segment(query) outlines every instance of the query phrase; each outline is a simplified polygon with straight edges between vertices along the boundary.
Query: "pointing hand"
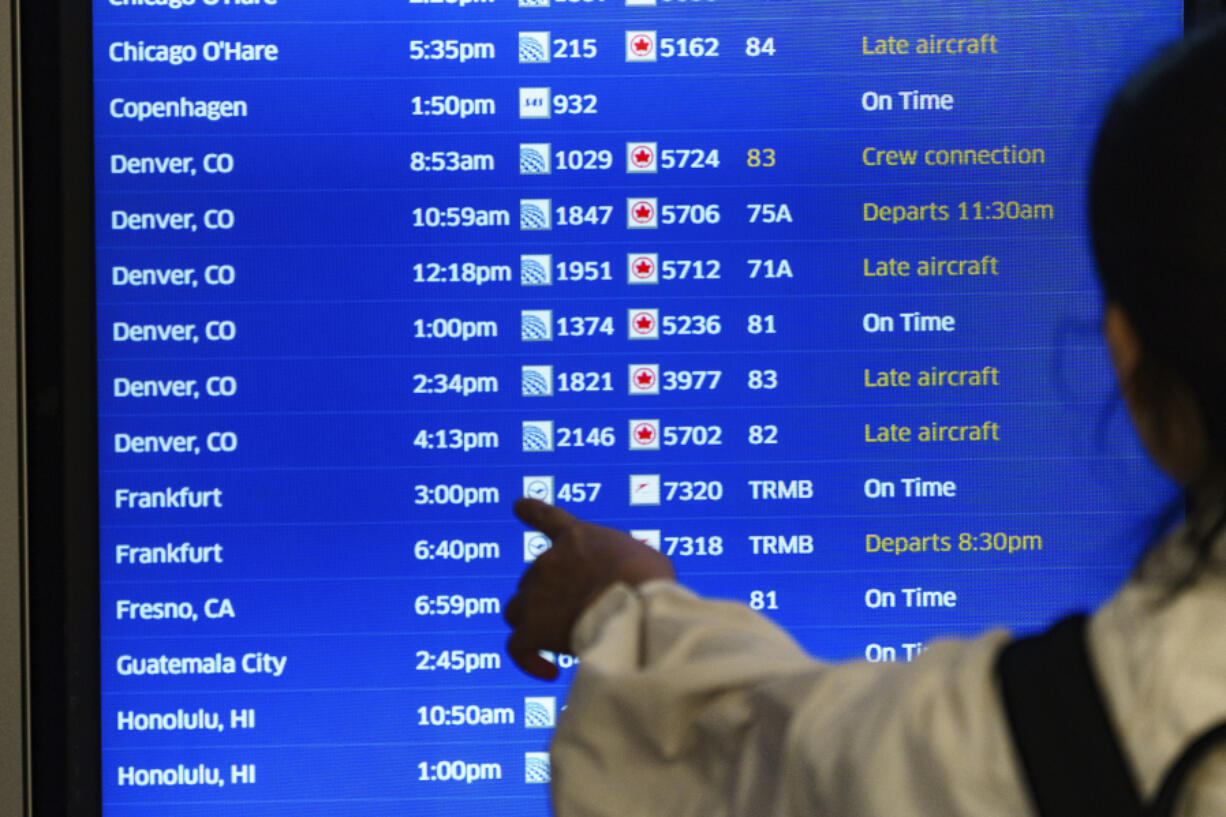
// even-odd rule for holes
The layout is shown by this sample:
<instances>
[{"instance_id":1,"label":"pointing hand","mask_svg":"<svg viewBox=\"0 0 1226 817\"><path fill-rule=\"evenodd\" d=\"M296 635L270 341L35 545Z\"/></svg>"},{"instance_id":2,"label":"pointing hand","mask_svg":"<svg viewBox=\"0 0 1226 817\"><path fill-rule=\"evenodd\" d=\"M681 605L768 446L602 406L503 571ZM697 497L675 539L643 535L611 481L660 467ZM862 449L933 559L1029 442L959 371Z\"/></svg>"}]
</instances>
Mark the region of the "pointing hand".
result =
<instances>
[{"instance_id":1,"label":"pointing hand","mask_svg":"<svg viewBox=\"0 0 1226 817\"><path fill-rule=\"evenodd\" d=\"M584 522L562 509L533 499L521 499L514 506L515 513L524 523L548 536L553 546L540 556L524 573L516 593L506 606L504 617L513 630L506 647L510 657L529 675L551 681L558 676L557 666L538 655L541 650L563 653L571 651L570 635L576 621L587 607L607 587L620 581L634 586L656 578L673 579L675 574L668 558L621 531Z\"/></svg>"}]
</instances>

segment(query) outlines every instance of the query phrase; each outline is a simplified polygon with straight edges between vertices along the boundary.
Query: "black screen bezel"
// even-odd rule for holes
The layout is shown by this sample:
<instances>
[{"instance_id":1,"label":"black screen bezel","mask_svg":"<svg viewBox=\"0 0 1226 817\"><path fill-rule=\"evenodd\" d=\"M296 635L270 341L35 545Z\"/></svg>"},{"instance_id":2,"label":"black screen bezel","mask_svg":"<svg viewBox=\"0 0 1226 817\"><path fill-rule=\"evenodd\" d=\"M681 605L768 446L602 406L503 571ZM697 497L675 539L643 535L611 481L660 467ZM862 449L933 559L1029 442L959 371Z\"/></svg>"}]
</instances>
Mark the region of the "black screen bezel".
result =
<instances>
[{"instance_id":1,"label":"black screen bezel","mask_svg":"<svg viewBox=\"0 0 1226 817\"><path fill-rule=\"evenodd\" d=\"M84 0L18 0L15 34L19 64L21 211L21 328L24 344L26 552L29 760L30 803L34 814L101 815L101 721L99 623L99 537L96 355L92 4ZM1226 9L1226 0L1185 0L1185 28L1192 28Z\"/></svg>"},{"instance_id":2,"label":"black screen bezel","mask_svg":"<svg viewBox=\"0 0 1226 817\"><path fill-rule=\"evenodd\" d=\"M76 0L19 0L16 41L19 64L21 223L25 415L26 582L27 592L29 802L35 814L100 815L101 765L96 383L92 54L92 13L89 3Z\"/></svg>"}]
</instances>

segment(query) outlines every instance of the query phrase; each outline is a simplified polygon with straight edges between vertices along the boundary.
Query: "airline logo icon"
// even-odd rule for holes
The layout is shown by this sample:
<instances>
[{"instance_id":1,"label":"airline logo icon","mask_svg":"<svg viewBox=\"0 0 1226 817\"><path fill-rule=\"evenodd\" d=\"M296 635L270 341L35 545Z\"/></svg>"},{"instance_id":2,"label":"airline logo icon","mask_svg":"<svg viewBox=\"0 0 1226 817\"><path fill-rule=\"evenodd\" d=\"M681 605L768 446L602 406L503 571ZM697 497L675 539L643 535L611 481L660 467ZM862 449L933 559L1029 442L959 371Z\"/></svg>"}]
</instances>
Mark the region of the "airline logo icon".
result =
<instances>
[{"instance_id":1,"label":"airline logo icon","mask_svg":"<svg viewBox=\"0 0 1226 817\"><path fill-rule=\"evenodd\" d=\"M658 227L658 198L628 198L627 203L627 228L632 229L654 229Z\"/></svg>"},{"instance_id":2,"label":"airline logo icon","mask_svg":"<svg viewBox=\"0 0 1226 817\"><path fill-rule=\"evenodd\" d=\"M535 342L552 340L552 310L522 310L521 315L521 340Z\"/></svg>"},{"instance_id":3,"label":"airline logo icon","mask_svg":"<svg viewBox=\"0 0 1226 817\"><path fill-rule=\"evenodd\" d=\"M659 338L659 309L630 309L628 312L629 340L646 340Z\"/></svg>"},{"instance_id":4,"label":"airline logo icon","mask_svg":"<svg viewBox=\"0 0 1226 817\"><path fill-rule=\"evenodd\" d=\"M552 255L521 255L521 267L520 282L522 286L547 286L552 284Z\"/></svg>"},{"instance_id":5,"label":"airline logo icon","mask_svg":"<svg viewBox=\"0 0 1226 817\"><path fill-rule=\"evenodd\" d=\"M521 367L522 397L540 397L553 395L553 367L549 365L538 366L526 365Z\"/></svg>"},{"instance_id":6,"label":"airline logo icon","mask_svg":"<svg viewBox=\"0 0 1226 817\"><path fill-rule=\"evenodd\" d=\"M555 697L525 697L524 702L524 726L528 729L541 729L554 728L556 724L556 717L557 703Z\"/></svg>"},{"instance_id":7,"label":"airline logo icon","mask_svg":"<svg viewBox=\"0 0 1226 817\"><path fill-rule=\"evenodd\" d=\"M523 143L519 145L520 153L520 175L547 175L551 173L551 145L544 143Z\"/></svg>"},{"instance_id":8,"label":"airline logo icon","mask_svg":"<svg viewBox=\"0 0 1226 817\"><path fill-rule=\"evenodd\" d=\"M626 147L626 172L631 173L656 173L658 169L658 142L627 142Z\"/></svg>"},{"instance_id":9,"label":"airline logo icon","mask_svg":"<svg viewBox=\"0 0 1226 817\"><path fill-rule=\"evenodd\" d=\"M543 231L552 229L551 214L552 209L551 200L547 199L521 199L520 204L520 229L527 231Z\"/></svg>"},{"instance_id":10,"label":"airline logo icon","mask_svg":"<svg viewBox=\"0 0 1226 817\"><path fill-rule=\"evenodd\" d=\"M546 119L551 117L550 89L546 87L520 87L519 92L519 113L521 119Z\"/></svg>"},{"instance_id":11,"label":"airline logo icon","mask_svg":"<svg viewBox=\"0 0 1226 817\"><path fill-rule=\"evenodd\" d=\"M654 506L661 505L660 474L636 474L630 476L629 488L630 488L629 502L630 506Z\"/></svg>"},{"instance_id":12,"label":"airline logo icon","mask_svg":"<svg viewBox=\"0 0 1226 817\"><path fill-rule=\"evenodd\" d=\"M627 31L625 39L626 46L625 51L627 62L655 62L657 58L656 37L656 31Z\"/></svg>"},{"instance_id":13,"label":"airline logo icon","mask_svg":"<svg viewBox=\"0 0 1226 817\"><path fill-rule=\"evenodd\" d=\"M554 451L554 430L553 421L523 421L522 426L522 450L527 453L550 452Z\"/></svg>"},{"instance_id":14,"label":"airline logo icon","mask_svg":"<svg viewBox=\"0 0 1226 817\"><path fill-rule=\"evenodd\" d=\"M523 477L522 496L534 499L553 505L554 497L554 479L552 475L544 476L532 475Z\"/></svg>"},{"instance_id":15,"label":"airline logo icon","mask_svg":"<svg viewBox=\"0 0 1226 817\"><path fill-rule=\"evenodd\" d=\"M627 257L627 280L629 284L659 284L659 253L629 253Z\"/></svg>"},{"instance_id":16,"label":"airline logo icon","mask_svg":"<svg viewBox=\"0 0 1226 817\"><path fill-rule=\"evenodd\" d=\"M634 395L660 395L660 368L658 364L629 364L629 394Z\"/></svg>"},{"instance_id":17,"label":"airline logo icon","mask_svg":"<svg viewBox=\"0 0 1226 817\"><path fill-rule=\"evenodd\" d=\"M661 550L662 535L660 530L631 530L629 532L632 538L658 551Z\"/></svg>"},{"instance_id":18,"label":"airline logo icon","mask_svg":"<svg viewBox=\"0 0 1226 817\"><path fill-rule=\"evenodd\" d=\"M550 757L547 752L526 752L525 757L525 783L532 784L548 784L551 778Z\"/></svg>"},{"instance_id":19,"label":"airline logo icon","mask_svg":"<svg viewBox=\"0 0 1226 817\"><path fill-rule=\"evenodd\" d=\"M636 420L632 419L629 423L629 448L633 451L647 451L660 450L661 445L660 438L660 421L655 419L647 420L640 419Z\"/></svg>"},{"instance_id":20,"label":"airline logo icon","mask_svg":"<svg viewBox=\"0 0 1226 817\"><path fill-rule=\"evenodd\" d=\"M519 32L518 58L520 63L550 63L550 32L532 31L534 32ZM549 5L546 1L545 5Z\"/></svg>"},{"instance_id":21,"label":"airline logo icon","mask_svg":"<svg viewBox=\"0 0 1226 817\"><path fill-rule=\"evenodd\" d=\"M542 533L535 531L524 531L524 560L527 564L533 562L552 547L552 541Z\"/></svg>"}]
</instances>

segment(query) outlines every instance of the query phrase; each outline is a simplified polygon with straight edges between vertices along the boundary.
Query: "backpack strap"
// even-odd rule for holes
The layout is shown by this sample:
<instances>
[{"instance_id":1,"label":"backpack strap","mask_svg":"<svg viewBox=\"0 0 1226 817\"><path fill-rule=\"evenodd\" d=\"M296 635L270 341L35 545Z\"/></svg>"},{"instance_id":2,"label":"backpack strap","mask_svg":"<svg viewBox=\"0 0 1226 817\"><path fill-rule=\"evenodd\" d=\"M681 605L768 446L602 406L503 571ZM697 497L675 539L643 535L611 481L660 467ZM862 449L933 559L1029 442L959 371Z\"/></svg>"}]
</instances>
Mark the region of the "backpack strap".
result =
<instances>
[{"instance_id":1,"label":"backpack strap","mask_svg":"<svg viewBox=\"0 0 1226 817\"><path fill-rule=\"evenodd\" d=\"M1148 817L1169 817L1173 814L1177 799L1190 773L1196 766L1210 751L1226 741L1226 723L1221 723L1203 733L1194 740L1168 771L1151 806L1146 813Z\"/></svg>"},{"instance_id":2,"label":"backpack strap","mask_svg":"<svg viewBox=\"0 0 1226 817\"><path fill-rule=\"evenodd\" d=\"M1132 772L1121 752L1090 663L1085 641L1086 617L1081 615L1064 619L1045 633L1013 642L1000 653L996 667L1001 684L1004 706L1037 813L1045 817L1142 817L1142 804Z\"/></svg>"}]
</instances>

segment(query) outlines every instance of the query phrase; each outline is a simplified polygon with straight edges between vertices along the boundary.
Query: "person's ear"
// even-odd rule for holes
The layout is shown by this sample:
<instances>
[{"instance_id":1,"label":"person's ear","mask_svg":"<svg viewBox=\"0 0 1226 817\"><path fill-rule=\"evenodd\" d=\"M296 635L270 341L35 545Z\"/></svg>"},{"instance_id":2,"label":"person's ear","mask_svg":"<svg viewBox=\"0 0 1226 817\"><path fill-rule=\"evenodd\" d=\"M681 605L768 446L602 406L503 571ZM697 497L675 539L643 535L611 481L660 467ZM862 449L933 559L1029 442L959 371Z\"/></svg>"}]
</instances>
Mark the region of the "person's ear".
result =
<instances>
[{"instance_id":1,"label":"person's ear","mask_svg":"<svg viewBox=\"0 0 1226 817\"><path fill-rule=\"evenodd\" d=\"M1181 484L1190 486L1205 478L1208 465L1208 439L1202 416L1190 392L1177 379L1164 382L1161 393L1153 393L1153 383L1143 383L1139 375L1144 353L1141 341L1131 320L1118 303L1108 303L1104 310L1103 331L1116 377L1130 416L1139 436L1155 463Z\"/></svg>"},{"instance_id":2,"label":"person's ear","mask_svg":"<svg viewBox=\"0 0 1226 817\"><path fill-rule=\"evenodd\" d=\"M1139 397L1136 391L1135 379L1141 358L1141 344L1131 321L1119 304L1112 302L1106 305L1103 317L1103 332L1117 380L1130 408L1135 411Z\"/></svg>"}]
</instances>

